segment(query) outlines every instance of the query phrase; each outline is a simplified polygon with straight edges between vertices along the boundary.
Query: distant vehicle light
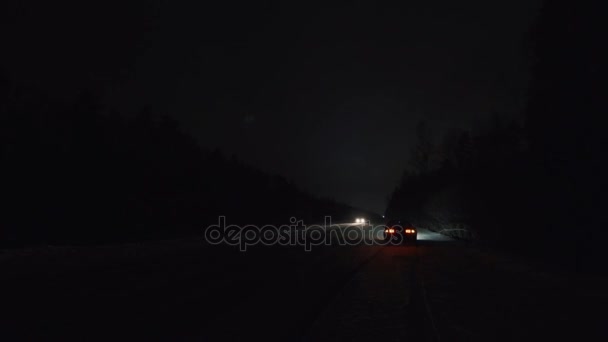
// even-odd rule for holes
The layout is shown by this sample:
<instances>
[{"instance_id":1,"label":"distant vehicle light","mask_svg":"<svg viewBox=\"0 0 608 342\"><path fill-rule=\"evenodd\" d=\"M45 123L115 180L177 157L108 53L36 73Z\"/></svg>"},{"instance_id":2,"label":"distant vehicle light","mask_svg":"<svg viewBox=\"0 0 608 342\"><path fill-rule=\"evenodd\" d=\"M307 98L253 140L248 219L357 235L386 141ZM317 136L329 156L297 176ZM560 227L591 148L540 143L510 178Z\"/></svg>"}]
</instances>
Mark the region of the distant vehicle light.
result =
<instances>
[{"instance_id":1,"label":"distant vehicle light","mask_svg":"<svg viewBox=\"0 0 608 342\"><path fill-rule=\"evenodd\" d=\"M361 222L361 219L360 218L356 218L356 221L354 222L359 223Z\"/></svg>"},{"instance_id":2,"label":"distant vehicle light","mask_svg":"<svg viewBox=\"0 0 608 342\"><path fill-rule=\"evenodd\" d=\"M394 233L395 231L395 230L391 228L390 230L389 228L389 233Z\"/></svg>"}]
</instances>

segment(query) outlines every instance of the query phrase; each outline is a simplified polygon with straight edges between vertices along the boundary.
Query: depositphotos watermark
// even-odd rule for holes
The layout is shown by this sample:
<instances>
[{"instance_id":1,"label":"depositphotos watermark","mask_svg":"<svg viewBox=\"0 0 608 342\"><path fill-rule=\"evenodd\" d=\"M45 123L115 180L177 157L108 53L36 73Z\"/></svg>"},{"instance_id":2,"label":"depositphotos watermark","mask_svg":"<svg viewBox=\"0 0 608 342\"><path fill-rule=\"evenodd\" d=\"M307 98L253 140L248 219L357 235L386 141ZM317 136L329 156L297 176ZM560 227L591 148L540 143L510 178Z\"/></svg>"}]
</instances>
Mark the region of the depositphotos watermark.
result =
<instances>
[{"instance_id":1,"label":"depositphotos watermark","mask_svg":"<svg viewBox=\"0 0 608 342\"><path fill-rule=\"evenodd\" d=\"M326 216L323 225L304 225L302 220L297 220L294 216L290 220L291 224L278 226L272 225L259 226L255 225L226 225L226 216L219 216L217 225L210 225L205 231L204 237L207 242L214 245L225 244L239 247L240 251L246 251L248 247L257 245L272 246L304 246L305 251L311 251L313 246L325 246L336 245L340 246L373 245L397 245L402 244L404 238L402 234L390 234L389 238L385 238L385 232L388 227L384 225L377 226L353 224L332 224L330 216Z\"/></svg>"}]
</instances>

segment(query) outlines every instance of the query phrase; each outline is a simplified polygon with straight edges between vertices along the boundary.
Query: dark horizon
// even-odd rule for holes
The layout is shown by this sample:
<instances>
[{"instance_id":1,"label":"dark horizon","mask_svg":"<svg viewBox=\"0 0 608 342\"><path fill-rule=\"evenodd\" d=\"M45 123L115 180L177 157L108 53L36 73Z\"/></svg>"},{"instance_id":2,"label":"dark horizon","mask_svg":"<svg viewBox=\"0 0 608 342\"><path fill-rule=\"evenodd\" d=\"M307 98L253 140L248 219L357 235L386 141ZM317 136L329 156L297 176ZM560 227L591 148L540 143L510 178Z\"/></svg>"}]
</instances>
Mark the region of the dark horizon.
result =
<instances>
[{"instance_id":1,"label":"dark horizon","mask_svg":"<svg viewBox=\"0 0 608 342\"><path fill-rule=\"evenodd\" d=\"M412 2L395 7L359 2L320 9L313 4L301 6L269 2L264 5L250 4L236 9L229 5L180 4L142 1L125 6L103 2L93 4L65 1L39 6L32 3L6 3L12 16L5 23L8 34L1 66L12 80L39 88L55 97L73 102L82 90L91 90L106 109L131 117L146 107L159 115L170 115L205 148L217 148L257 168L285 176L312 193L383 214L387 198L408 166L409 152L414 146L417 124L425 120L437 142L461 130L476 131L491 126L496 117L506 121L523 119L529 76L528 42L530 25L538 13L539 3L527 1L492 3L472 0L458 3Z\"/></svg>"},{"instance_id":2,"label":"dark horizon","mask_svg":"<svg viewBox=\"0 0 608 342\"><path fill-rule=\"evenodd\" d=\"M105 1L8 1L0 5L1 44L0 69L0 341L140 341L479 341L605 341L608 298L608 152L606 84L605 19L600 4L584 1L412 1L391 5L362 1L316 5L283 1L195 3L158 0L113 3Z\"/></svg>"}]
</instances>

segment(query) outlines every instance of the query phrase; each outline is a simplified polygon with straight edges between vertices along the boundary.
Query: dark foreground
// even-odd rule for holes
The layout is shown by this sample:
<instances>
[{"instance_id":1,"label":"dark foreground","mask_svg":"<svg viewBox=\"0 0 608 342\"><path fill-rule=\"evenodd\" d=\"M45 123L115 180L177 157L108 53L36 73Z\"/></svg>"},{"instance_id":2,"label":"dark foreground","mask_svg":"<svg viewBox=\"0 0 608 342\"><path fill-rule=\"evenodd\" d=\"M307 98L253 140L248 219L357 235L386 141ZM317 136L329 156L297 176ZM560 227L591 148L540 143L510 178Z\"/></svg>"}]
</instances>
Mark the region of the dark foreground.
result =
<instances>
[{"instance_id":1,"label":"dark foreground","mask_svg":"<svg viewBox=\"0 0 608 342\"><path fill-rule=\"evenodd\" d=\"M342 340L499 341L599 338L608 336L603 326L608 299L608 281L604 278L543 271L542 267L496 253L484 251L427 231L421 231L419 246L335 246L317 247L306 253L302 247L258 247L243 253L230 246L210 246L194 239L90 248L50 248L4 252L0 255L3 289L0 295L0 340L85 340L89 341L139 339L146 340L249 340L253 339L313 341L326 340Z\"/></svg>"}]
</instances>

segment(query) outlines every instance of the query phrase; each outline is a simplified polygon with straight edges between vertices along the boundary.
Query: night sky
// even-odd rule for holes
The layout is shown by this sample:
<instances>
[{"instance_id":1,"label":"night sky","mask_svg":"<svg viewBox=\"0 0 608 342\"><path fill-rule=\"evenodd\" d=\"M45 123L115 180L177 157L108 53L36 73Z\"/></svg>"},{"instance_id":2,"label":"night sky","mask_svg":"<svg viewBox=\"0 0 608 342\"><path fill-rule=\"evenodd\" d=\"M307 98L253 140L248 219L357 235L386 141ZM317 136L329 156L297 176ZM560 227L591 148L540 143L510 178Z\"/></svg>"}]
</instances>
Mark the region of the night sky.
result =
<instances>
[{"instance_id":1,"label":"night sky","mask_svg":"<svg viewBox=\"0 0 608 342\"><path fill-rule=\"evenodd\" d=\"M539 5L538 0L485 1L481 0L448 1L444 0L402 1L399 7L356 1L331 6L289 1L239 3L224 1L211 6L205 1L9 1L1 5L2 33L1 69L16 81L37 86L57 97L71 99L84 87L98 92L104 105L131 116L145 105L175 118L205 146L219 149L259 168L293 179L303 189L381 213L386 200L407 164L408 152L414 141L416 123L425 119L437 137L451 129L473 129L497 116L520 118L529 74L524 39Z\"/></svg>"}]
</instances>

